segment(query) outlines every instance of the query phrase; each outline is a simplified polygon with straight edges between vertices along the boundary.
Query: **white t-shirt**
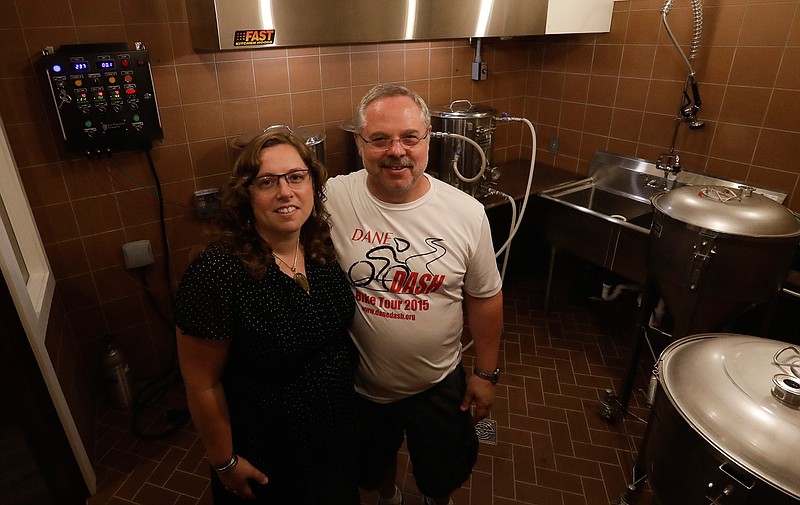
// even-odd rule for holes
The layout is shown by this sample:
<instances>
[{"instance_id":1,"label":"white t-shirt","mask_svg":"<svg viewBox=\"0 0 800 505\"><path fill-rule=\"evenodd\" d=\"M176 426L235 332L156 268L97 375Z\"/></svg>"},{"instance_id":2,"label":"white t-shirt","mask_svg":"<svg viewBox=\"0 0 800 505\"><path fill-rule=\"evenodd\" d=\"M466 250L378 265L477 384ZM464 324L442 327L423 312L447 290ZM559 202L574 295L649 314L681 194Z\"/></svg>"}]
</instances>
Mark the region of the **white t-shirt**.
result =
<instances>
[{"instance_id":1,"label":"white t-shirt","mask_svg":"<svg viewBox=\"0 0 800 505\"><path fill-rule=\"evenodd\" d=\"M465 193L426 174L431 184L430 190L416 201L405 204L392 204L380 201L369 193L366 184L367 171L363 170L330 179L327 184L327 208L333 224L332 237L341 266L351 283L356 299L357 310L350 332L362 358L355 379L357 392L372 401L389 403L423 391L444 378L457 366L461 356L461 338L463 326L462 292L483 299L498 294L502 287L493 248L488 220L483 205Z\"/></svg>"}]
</instances>

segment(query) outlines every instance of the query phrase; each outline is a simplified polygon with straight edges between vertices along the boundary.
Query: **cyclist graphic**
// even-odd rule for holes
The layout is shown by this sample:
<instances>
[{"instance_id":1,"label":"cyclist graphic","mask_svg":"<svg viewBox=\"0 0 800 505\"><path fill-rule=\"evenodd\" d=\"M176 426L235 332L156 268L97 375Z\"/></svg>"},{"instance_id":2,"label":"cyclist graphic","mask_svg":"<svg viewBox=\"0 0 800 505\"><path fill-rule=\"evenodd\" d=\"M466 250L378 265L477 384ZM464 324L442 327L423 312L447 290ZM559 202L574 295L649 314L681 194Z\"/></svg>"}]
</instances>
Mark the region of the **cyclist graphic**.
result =
<instances>
[{"instance_id":1,"label":"cyclist graphic","mask_svg":"<svg viewBox=\"0 0 800 505\"><path fill-rule=\"evenodd\" d=\"M404 261L399 255L409 250L410 244L407 240L394 237L394 246L386 245L381 245L367 251L365 259L352 264L347 272L350 281L354 287L361 287L371 290L381 292L398 291L398 280L403 285L406 279L416 279L420 276L411 267L421 259L425 261L422 265L426 273L421 276L430 276L431 280L437 277L430 268L431 265L446 254L447 250L441 243L444 239L431 237L425 238L425 244L429 245L429 250L425 252L408 256Z\"/></svg>"}]
</instances>

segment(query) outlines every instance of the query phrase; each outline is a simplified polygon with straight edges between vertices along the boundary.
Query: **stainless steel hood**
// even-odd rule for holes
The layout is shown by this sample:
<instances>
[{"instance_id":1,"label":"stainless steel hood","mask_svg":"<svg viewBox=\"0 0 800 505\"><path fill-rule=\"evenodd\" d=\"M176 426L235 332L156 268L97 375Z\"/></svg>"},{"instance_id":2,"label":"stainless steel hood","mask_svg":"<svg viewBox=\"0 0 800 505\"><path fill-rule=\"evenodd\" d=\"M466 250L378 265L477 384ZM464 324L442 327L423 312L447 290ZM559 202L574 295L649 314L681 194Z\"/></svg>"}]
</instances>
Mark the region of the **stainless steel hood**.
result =
<instances>
[{"instance_id":1,"label":"stainless steel hood","mask_svg":"<svg viewBox=\"0 0 800 505\"><path fill-rule=\"evenodd\" d=\"M549 0L186 0L194 48L204 50L255 49L277 47L331 45L412 40L428 40L479 37L509 37L546 34ZM583 0L585 4L600 3L612 5L612 0Z\"/></svg>"}]
</instances>

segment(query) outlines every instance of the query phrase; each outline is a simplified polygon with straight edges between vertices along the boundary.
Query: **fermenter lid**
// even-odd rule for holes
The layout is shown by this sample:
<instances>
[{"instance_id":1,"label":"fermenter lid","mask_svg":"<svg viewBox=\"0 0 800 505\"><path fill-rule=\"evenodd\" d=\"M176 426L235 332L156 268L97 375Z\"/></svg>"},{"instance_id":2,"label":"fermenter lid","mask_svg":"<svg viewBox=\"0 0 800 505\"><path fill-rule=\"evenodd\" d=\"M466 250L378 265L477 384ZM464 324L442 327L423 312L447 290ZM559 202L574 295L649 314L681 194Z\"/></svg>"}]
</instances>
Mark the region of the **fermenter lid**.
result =
<instances>
[{"instance_id":1,"label":"fermenter lid","mask_svg":"<svg viewBox=\"0 0 800 505\"><path fill-rule=\"evenodd\" d=\"M672 218L690 225L722 233L750 237L788 237L800 235L800 223L794 214L784 206L760 194L753 192L754 188L742 187L735 189L724 186L698 186L681 187L654 196L652 202L656 210Z\"/></svg>"},{"instance_id":2,"label":"fermenter lid","mask_svg":"<svg viewBox=\"0 0 800 505\"><path fill-rule=\"evenodd\" d=\"M472 103L468 100L456 100L447 105L434 106L430 108L431 115L435 117L448 118L463 118L461 119L474 118L493 117L497 115L498 110L486 105Z\"/></svg>"},{"instance_id":3,"label":"fermenter lid","mask_svg":"<svg viewBox=\"0 0 800 505\"><path fill-rule=\"evenodd\" d=\"M773 391L775 377L792 375L791 367L775 365L776 354L783 350L777 362L800 364L800 356L790 344L752 336L729 334L701 334L680 339L666 348L659 359L659 383L667 397L690 426L717 449L737 464L753 474L800 499L800 467L797 463L797 455L800 450L800 407L780 399ZM795 372L800 374L800 367L795 367Z\"/></svg>"}]
</instances>

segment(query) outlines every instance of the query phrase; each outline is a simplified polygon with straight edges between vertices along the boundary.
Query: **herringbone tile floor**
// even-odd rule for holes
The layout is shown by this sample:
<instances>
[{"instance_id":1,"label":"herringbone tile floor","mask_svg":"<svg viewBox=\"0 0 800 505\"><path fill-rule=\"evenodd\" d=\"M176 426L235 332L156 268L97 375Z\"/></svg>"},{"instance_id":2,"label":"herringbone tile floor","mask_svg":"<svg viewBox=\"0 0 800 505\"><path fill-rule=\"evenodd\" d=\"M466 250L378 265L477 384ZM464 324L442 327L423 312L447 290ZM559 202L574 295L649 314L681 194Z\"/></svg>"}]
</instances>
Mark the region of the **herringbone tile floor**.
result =
<instances>
[{"instance_id":1,"label":"herringbone tile floor","mask_svg":"<svg viewBox=\"0 0 800 505\"><path fill-rule=\"evenodd\" d=\"M574 274L556 286L549 311L542 309L543 288L541 275L507 276L504 293L505 319L501 358L504 374L498 387L498 398L491 417L497 424L496 444L482 443L480 454L471 479L452 497L457 505L606 505L618 498L627 484L645 424L635 417L646 419L649 413L643 406L644 374L640 374L630 406L631 415L608 422L598 414L599 401L607 389L618 390L627 364L636 307L635 295L629 292L613 302L599 302L576 292ZM90 499L89 505L181 505L210 504L207 464L202 446L190 423L162 440L144 440L131 434L131 413L110 409L99 418L97 449L98 493ZM184 404L180 389L161 397L157 408L139 417L140 424L158 423ZM400 461L400 480L408 505L418 503L419 495L410 472L408 458L403 454ZM362 502L366 505L375 504L375 493L363 493ZM646 491L639 503L651 503ZM644 360L640 370L647 370L650 365ZM466 361L469 366L472 357L467 350Z\"/></svg>"}]
</instances>

